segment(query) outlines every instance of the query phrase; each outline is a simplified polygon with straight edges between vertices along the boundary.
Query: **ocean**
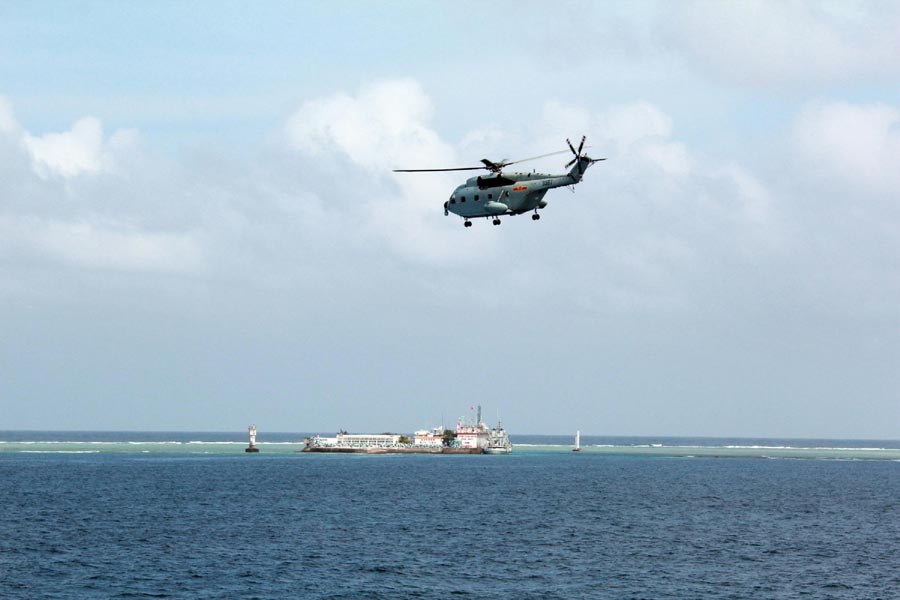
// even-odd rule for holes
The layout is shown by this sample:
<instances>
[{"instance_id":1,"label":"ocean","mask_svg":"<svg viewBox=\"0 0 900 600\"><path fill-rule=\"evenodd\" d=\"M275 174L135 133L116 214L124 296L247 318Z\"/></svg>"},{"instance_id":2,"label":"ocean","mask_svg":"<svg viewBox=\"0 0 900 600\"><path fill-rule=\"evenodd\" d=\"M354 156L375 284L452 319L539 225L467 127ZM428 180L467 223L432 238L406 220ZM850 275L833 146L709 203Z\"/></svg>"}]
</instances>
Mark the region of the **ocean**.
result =
<instances>
[{"instance_id":1,"label":"ocean","mask_svg":"<svg viewBox=\"0 0 900 600\"><path fill-rule=\"evenodd\" d=\"M510 456L301 454L303 434L259 434L259 455L244 454L245 433L0 432L0 599L163 598L288 598L337 599L392 598L827 599L900 599L900 442L890 441L582 437L583 452L571 453L572 436L511 436L516 449Z\"/></svg>"}]
</instances>

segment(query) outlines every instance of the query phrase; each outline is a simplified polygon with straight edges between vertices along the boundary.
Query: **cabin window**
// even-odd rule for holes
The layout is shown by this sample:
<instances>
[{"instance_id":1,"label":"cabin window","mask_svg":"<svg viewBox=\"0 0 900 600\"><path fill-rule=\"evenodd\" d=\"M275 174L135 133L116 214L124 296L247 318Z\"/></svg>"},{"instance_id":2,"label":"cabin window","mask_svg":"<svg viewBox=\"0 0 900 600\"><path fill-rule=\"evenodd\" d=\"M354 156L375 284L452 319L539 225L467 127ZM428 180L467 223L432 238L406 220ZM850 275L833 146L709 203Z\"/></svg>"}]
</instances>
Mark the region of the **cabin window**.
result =
<instances>
[{"instance_id":1,"label":"cabin window","mask_svg":"<svg viewBox=\"0 0 900 600\"><path fill-rule=\"evenodd\" d=\"M460 201L461 202L463 203L466 202L466 198L465 196L461 196Z\"/></svg>"},{"instance_id":2,"label":"cabin window","mask_svg":"<svg viewBox=\"0 0 900 600\"><path fill-rule=\"evenodd\" d=\"M477 195L474 195L474 201L478 201L479 199L479 195L475 194Z\"/></svg>"},{"instance_id":3,"label":"cabin window","mask_svg":"<svg viewBox=\"0 0 900 600\"><path fill-rule=\"evenodd\" d=\"M488 199L492 199L492 193L489 193L488 195Z\"/></svg>"}]
</instances>

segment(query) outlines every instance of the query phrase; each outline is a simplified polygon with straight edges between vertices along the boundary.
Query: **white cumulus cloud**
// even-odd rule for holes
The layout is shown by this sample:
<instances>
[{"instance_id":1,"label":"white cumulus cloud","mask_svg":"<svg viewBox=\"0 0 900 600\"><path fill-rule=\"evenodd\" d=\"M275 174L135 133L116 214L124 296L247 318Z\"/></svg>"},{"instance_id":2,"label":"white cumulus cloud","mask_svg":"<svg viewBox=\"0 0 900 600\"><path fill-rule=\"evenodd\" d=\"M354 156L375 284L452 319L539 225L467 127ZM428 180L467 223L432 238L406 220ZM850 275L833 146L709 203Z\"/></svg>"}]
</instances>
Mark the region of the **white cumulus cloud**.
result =
<instances>
[{"instance_id":1,"label":"white cumulus cloud","mask_svg":"<svg viewBox=\"0 0 900 600\"><path fill-rule=\"evenodd\" d=\"M596 310L692 310L699 304L709 303L715 294L724 293L715 282L729 280L728 267L768 264L786 251L789 236L777 194L771 188L769 182L746 165L717 156L703 154L678 137L675 120L653 102L639 101L592 109L584 106L547 103L539 137L546 146L560 137L560 122L587 134L590 155L609 159L592 167L571 200L561 193L551 197L549 211L566 210L566 238L544 245L551 257L556 244L569 250L557 259L576 285L564 294L579 299L579 306Z\"/></svg>"},{"instance_id":2,"label":"white cumulus cloud","mask_svg":"<svg viewBox=\"0 0 900 600\"><path fill-rule=\"evenodd\" d=\"M400 79L377 82L363 87L355 97L342 93L304 103L287 122L286 129L290 142L297 148L314 155L333 155L341 152L358 165L374 171L384 171L412 161L447 160L453 155L448 146L441 142L436 133L426 125L433 112L431 101L415 80Z\"/></svg>"},{"instance_id":3,"label":"white cumulus cloud","mask_svg":"<svg viewBox=\"0 0 900 600\"><path fill-rule=\"evenodd\" d=\"M312 183L326 200L348 212L347 221L361 220L363 231L409 260L429 262L454 262L476 256L491 241L482 233L473 233L466 244L459 244L456 231L449 231L443 216L443 203L468 174L424 173L395 174L392 170L398 168L430 168L459 166L454 148L442 140L429 124L433 111L431 100L415 80L397 79L376 82L362 87L356 95L341 93L303 103L285 124L285 133L290 146L304 154Z\"/></svg>"},{"instance_id":4,"label":"white cumulus cloud","mask_svg":"<svg viewBox=\"0 0 900 600\"><path fill-rule=\"evenodd\" d=\"M14 118L11 104L0 98L0 135L5 156L0 183L0 260L6 267L25 271L36 264L70 268L123 271L179 273L195 272L204 267L206 258L196 223L160 225L164 203L141 201L154 199L154 186L158 193L166 187L163 174L117 170L118 159L137 146L137 133L132 130L119 130L106 137L100 119L92 117L79 118L68 131L37 135L20 126ZM81 175L93 175L86 180Z\"/></svg>"},{"instance_id":5,"label":"white cumulus cloud","mask_svg":"<svg viewBox=\"0 0 900 600\"><path fill-rule=\"evenodd\" d=\"M32 160L33 167L38 174L43 177L57 176L72 177L86 173L96 173L111 166L114 154L117 150L133 145L136 136L135 132L128 130L117 131L108 140L104 139L102 124L99 119L92 117L85 117L75 122L70 131L55 133L48 133L38 137L27 132L23 134L22 140Z\"/></svg>"}]
</instances>

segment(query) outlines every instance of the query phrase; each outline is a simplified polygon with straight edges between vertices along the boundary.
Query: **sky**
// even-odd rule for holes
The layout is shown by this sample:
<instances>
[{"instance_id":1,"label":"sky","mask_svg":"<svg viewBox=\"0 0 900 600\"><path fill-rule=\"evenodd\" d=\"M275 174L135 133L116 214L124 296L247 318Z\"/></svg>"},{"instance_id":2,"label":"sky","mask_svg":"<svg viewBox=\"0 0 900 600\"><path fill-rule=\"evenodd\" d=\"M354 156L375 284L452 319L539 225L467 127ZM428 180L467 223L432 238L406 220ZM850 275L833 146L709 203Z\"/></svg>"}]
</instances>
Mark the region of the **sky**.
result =
<instances>
[{"instance_id":1,"label":"sky","mask_svg":"<svg viewBox=\"0 0 900 600\"><path fill-rule=\"evenodd\" d=\"M0 429L241 431L254 422L261 432L410 431L454 422L480 404L489 423L499 415L511 433L898 439L900 426L900 6L886 2L265 2L0 2ZM574 191L552 190L541 221L508 216L499 227L443 215L443 203L466 174L397 174L391 169L461 166L552 153L584 135L597 162ZM542 172L564 172L565 155L528 163Z\"/></svg>"}]
</instances>

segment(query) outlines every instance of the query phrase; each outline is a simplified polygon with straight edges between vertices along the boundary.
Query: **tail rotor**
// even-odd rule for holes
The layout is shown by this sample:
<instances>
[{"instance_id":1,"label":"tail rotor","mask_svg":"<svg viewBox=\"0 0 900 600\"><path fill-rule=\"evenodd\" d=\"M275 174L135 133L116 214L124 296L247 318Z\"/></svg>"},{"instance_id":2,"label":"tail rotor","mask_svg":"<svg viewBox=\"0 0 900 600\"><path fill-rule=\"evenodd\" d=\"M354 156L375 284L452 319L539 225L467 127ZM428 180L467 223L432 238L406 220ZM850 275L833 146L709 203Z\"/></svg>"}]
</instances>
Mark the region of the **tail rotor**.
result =
<instances>
[{"instance_id":1,"label":"tail rotor","mask_svg":"<svg viewBox=\"0 0 900 600\"><path fill-rule=\"evenodd\" d=\"M574 156L575 157L564 166L568 168L575 164L577 164L579 176L583 175L585 168L596 162L606 160L605 158L593 159L582 153L584 149L586 140L586 136L583 136L577 150L577 152L569 139L566 139L568 146Z\"/></svg>"}]
</instances>

